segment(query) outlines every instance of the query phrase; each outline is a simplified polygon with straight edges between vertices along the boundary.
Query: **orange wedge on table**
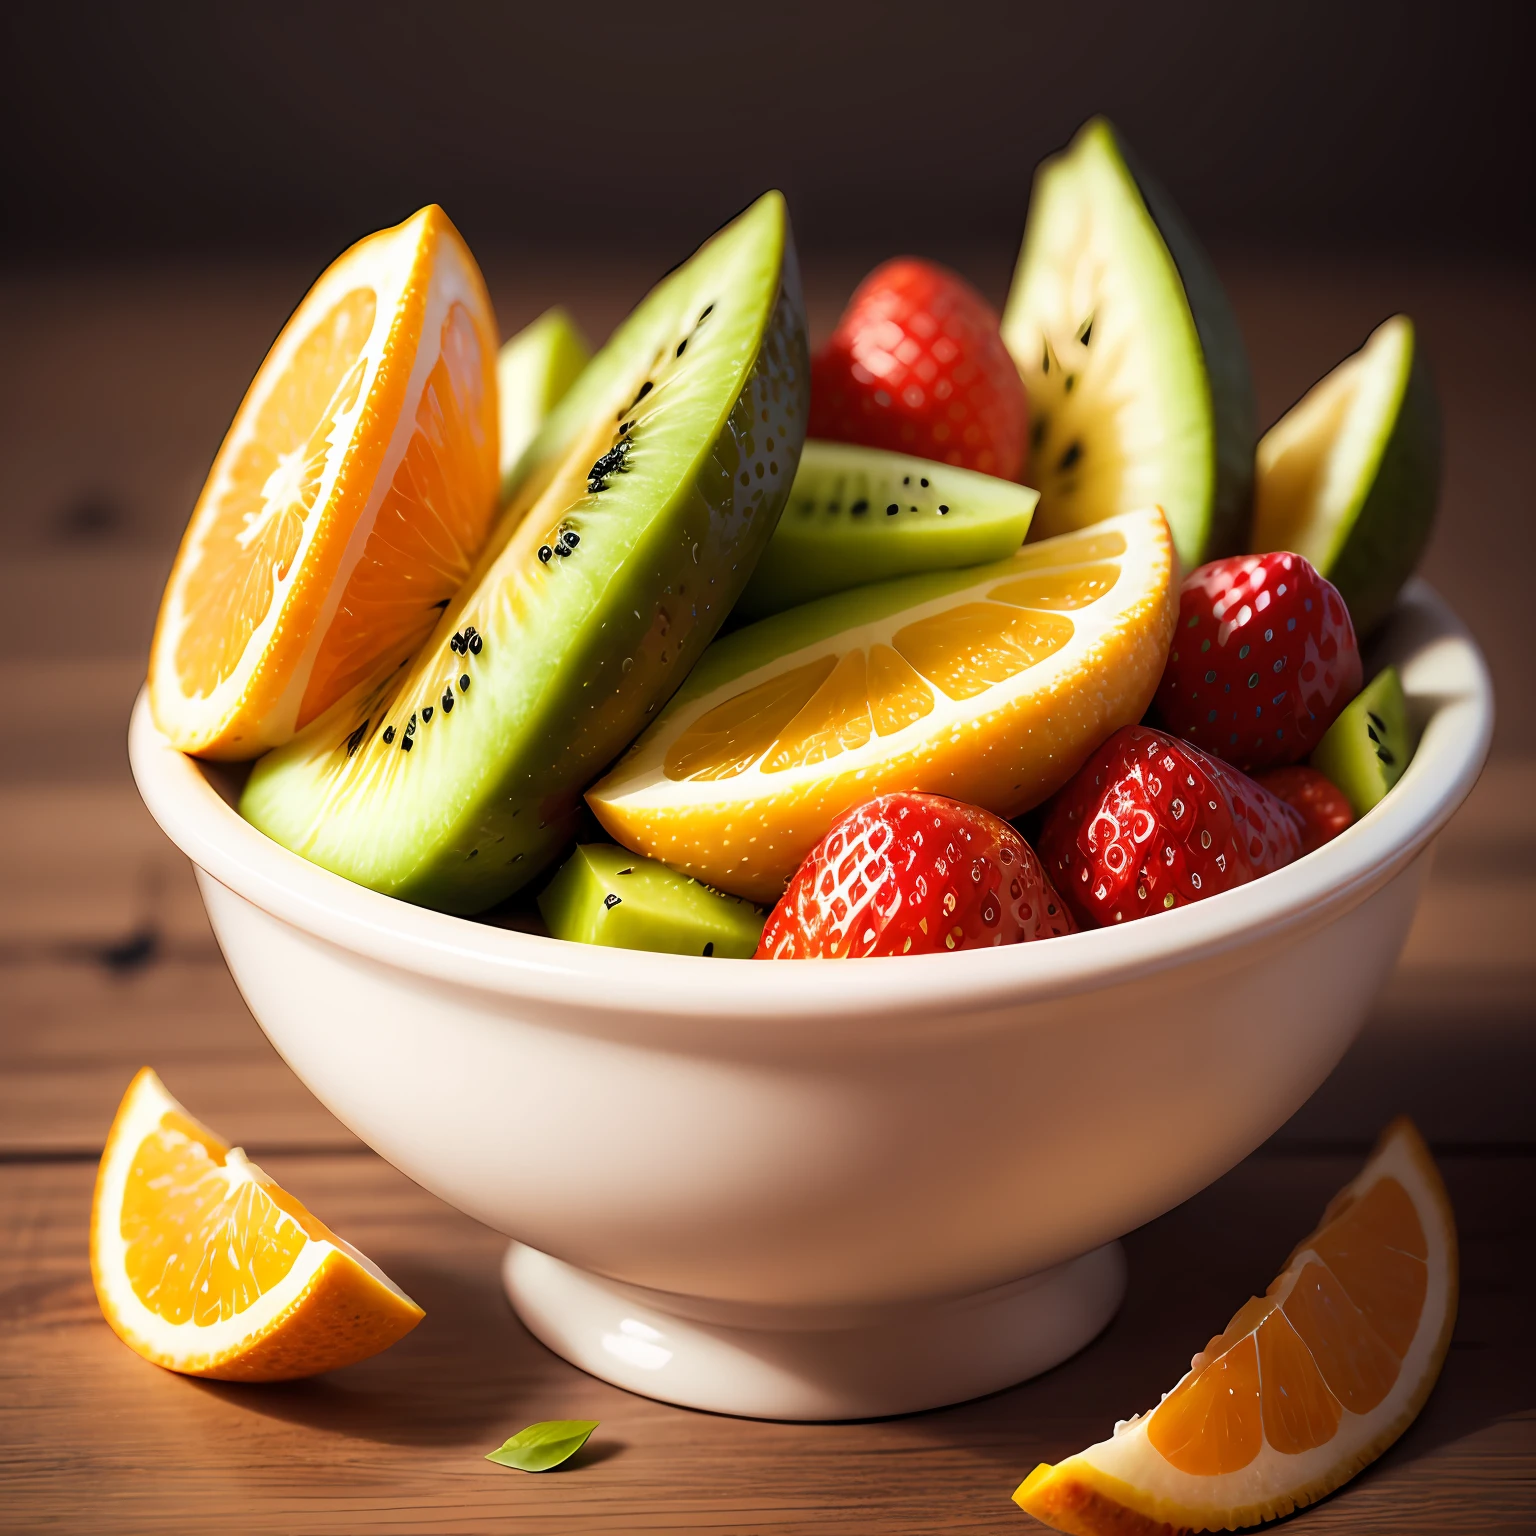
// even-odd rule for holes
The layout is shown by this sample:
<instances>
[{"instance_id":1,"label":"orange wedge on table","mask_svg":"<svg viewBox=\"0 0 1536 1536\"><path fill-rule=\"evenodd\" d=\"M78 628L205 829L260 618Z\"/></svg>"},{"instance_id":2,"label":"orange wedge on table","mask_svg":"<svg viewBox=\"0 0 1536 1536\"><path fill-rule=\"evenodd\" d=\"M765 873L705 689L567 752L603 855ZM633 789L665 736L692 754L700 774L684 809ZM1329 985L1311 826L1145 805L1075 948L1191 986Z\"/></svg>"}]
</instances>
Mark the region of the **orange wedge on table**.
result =
<instances>
[{"instance_id":1,"label":"orange wedge on table","mask_svg":"<svg viewBox=\"0 0 1536 1536\"><path fill-rule=\"evenodd\" d=\"M147 1360L180 1373L231 1380L266 1381L304 1377L364 1359L395 1342L420 1321L424 1312L359 1252L339 1238L245 1156L188 1115L147 1067L134 1078L118 1110L100 1164L91 1221L91 1264L96 1293L106 1320L128 1345Z\"/></svg>"},{"instance_id":2,"label":"orange wedge on table","mask_svg":"<svg viewBox=\"0 0 1536 1536\"><path fill-rule=\"evenodd\" d=\"M1457 1238L1449 1199L1428 1151L1412 1124L1402 1118L1389 1127L1362 1173L1333 1199L1316 1230L1299 1244L1264 1296L1250 1299L1192 1361L1190 1371L1154 1410L1117 1426L1114 1436L1060 1463L1038 1467L1013 1495L1020 1506L1052 1528L1080 1536L1173 1536L1177 1533L1237 1529L1277 1518L1328 1494L1381 1454L1417 1416L1441 1369L1455 1322L1458 1288Z\"/></svg>"},{"instance_id":3,"label":"orange wedge on table","mask_svg":"<svg viewBox=\"0 0 1536 1536\"><path fill-rule=\"evenodd\" d=\"M1163 669L1175 622L1178 575L1172 539L1162 512L1153 508L1108 519L1090 530L1032 544L993 564L883 582L808 603L737 631L712 646L653 726L587 798L602 825L622 844L732 893L771 904L806 854L842 812L890 790L942 793L1011 818L1059 788L1106 736L1143 715Z\"/></svg>"},{"instance_id":4,"label":"orange wedge on table","mask_svg":"<svg viewBox=\"0 0 1536 1536\"><path fill-rule=\"evenodd\" d=\"M342 255L315 284L274 343L241 404L198 500L165 592L151 656L150 697L156 724L177 747L211 757L250 758L285 740L353 687L385 675L419 646L464 578L497 510L498 476L495 321L480 271L443 210L431 205L400 225L366 238Z\"/></svg>"}]
</instances>

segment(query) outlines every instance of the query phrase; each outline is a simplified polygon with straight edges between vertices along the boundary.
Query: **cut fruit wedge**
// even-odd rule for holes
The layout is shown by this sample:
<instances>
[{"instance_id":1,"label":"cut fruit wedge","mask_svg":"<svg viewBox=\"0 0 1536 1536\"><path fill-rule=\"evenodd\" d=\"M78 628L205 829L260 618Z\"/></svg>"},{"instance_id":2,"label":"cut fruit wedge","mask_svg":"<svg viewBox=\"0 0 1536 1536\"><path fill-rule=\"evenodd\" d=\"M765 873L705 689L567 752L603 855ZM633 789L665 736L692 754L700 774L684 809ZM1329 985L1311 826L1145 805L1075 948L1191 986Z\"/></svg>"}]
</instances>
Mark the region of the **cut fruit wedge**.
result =
<instances>
[{"instance_id":1,"label":"cut fruit wedge","mask_svg":"<svg viewBox=\"0 0 1536 1536\"><path fill-rule=\"evenodd\" d=\"M566 395L591 357L586 343L567 312L556 305L503 344L497 359L502 503L510 501L523 479L537 434L556 404Z\"/></svg>"},{"instance_id":2,"label":"cut fruit wedge","mask_svg":"<svg viewBox=\"0 0 1536 1536\"><path fill-rule=\"evenodd\" d=\"M1385 618L1428 541L1438 501L1441 427L1438 400L1410 319L1398 314L1377 327L1363 348L1322 379L1262 438L1257 449L1253 546L1256 551L1287 550L1302 554L1342 592L1357 632L1367 634Z\"/></svg>"},{"instance_id":3,"label":"cut fruit wedge","mask_svg":"<svg viewBox=\"0 0 1536 1536\"><path fill-rule=\"evenodd\" d=\"M332 1232L245 1156L188 1115L151 1069L138 1072L119 1107L100 1163L91 1221L91 1265L97 1297L106 1320L130 1348L151 1362L180 1373L228 1380L271 1381L305 1377L361 1360L393 1344L420 1321L424 1312L364 1256Z\"/></svg>"},{"instance_id":4,"label":"cut fruit wedge","mask_svg":"<svg viewBox=\"0 0 1536 1536\"><path fill-rule=\"evenodd\" d=\"M1032 489L970 470L869 447L808 439L804 446L788 502L768 545L733 613L738 621L751 621L849 588L926 571L955 569L1005 558L1023 543L1039 495Z\"/></svg>"},{"instance_id":5,"label":"cut fruit wedge","mask_svg":"<svg viewBox=\"0 0 1536 1536\"><path fill-rule=\"evenodd\" d=\"M1021 1507L1054 1529L1082 1536L1171 1536L1175 1533L1238 1529L1277 1518L1324 1497L1381 1454L1417 1416L1440 1371L1455 1321L1458 1290L1457 1238L1449 1198L1426 1146L1410 1122L1401 1118L1388 1128L1362 1173L1332 1200L1317 1229L1299 1244L1264 1296L1250 1299L1192 1361L1190 1371L1154 1410L1117 1426L1114 1436L1056 1465L1038 1466L1013 1495Z\"/></svg>"},{"instance_id":6,"label":"cut fruit wedge","mask_svg":"<svg viewBox=\"0 0 1536 1536\"><path fill-rule=\"evenodd\" d=\"M1153 509L1112 518L1089 532L1031 545L992 565L911 577L836 594L745 627L712 646L666 711L587 798L601 823L619 842L721 889L764 903L774 902L805 855L845 810L896 789L932 792L980 805L1004 817L1016 816L1058 789L1110 732L1142 717L1166 660L1176 614L1176 567L1171 535L1160 511Z\"/></svg>"},{"instance_id":7,"label":"cut fruit wedge","mask_svg":"<svg viewBox=\"0 0 1536 1536\"><path fill-rule=\"evenodd\" d=\"M285 740L350 690L389 673L422 643L466 575L496 513L498 478L494 316L475 260L442 210L431 205L400 225L366 238L342 255L311 289L268 353L227 433L189 523L163 599L150 662L150 701L158 728L180 749L215 758L250 758Z\"/></svg>"},{"instance_id":8,"label":"cut fruit wedge","mask_svg":"<svg viewBox=\"0 0 1536 1536\"><path fill-rule=\"evenodd\" d=\"M1163 191L1134 164L1122 140L1108 122L1098 117L1085 125L1065 150L1042 164L1036 174L1021 253L1002 321L1002 333L1028 388L1032 424L1027 479L1042 492L1031 536L1050 537L1153 502L1165 508L1186 571L1210 558L1240 549L1250 509L1255 431L1253 394L1242 338L1228 301L1206 257Z\"/></svg>"}]
</instances>

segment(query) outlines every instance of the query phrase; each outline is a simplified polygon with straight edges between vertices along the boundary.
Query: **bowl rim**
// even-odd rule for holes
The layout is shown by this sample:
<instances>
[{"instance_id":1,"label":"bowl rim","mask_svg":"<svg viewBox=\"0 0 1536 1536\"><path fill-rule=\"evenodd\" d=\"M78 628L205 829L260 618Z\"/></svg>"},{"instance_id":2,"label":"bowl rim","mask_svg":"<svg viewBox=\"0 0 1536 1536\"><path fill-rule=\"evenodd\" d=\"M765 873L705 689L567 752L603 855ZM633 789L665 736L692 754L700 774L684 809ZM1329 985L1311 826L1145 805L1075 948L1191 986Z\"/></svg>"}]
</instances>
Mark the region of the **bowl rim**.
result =
<instances>
[{"instance_id":1,"label":"bowl rim","mask_svg":"<svg viewBox=\"0 0 1536 1536\"><path fill-rule=\"evenodd\" d=\"M206 765L179 752L158 732L141 689L129 726L129 757L136 784L155 821L201 871L266 913L307 935L421 979L521 998L572 1020L581 1014L676 1020L865 1020L887 1028L891 1019L930 1016L940 1028L959 1015L1070 998L1318 928L1363 902L1422 852L1470 792L1488 755L1495 711L1486 662L1464 625L1425 581L1407 585L1369 668L1397 664L1421 737L1405 776L1383 802L1330 843L1277 872L1206 900L1113 929L1090 930L1037 943L933 955L777 964L611 949L529 934L427 909L361 886L295 855L243 820L210 780Z\"/></svg>"}]
</instances>

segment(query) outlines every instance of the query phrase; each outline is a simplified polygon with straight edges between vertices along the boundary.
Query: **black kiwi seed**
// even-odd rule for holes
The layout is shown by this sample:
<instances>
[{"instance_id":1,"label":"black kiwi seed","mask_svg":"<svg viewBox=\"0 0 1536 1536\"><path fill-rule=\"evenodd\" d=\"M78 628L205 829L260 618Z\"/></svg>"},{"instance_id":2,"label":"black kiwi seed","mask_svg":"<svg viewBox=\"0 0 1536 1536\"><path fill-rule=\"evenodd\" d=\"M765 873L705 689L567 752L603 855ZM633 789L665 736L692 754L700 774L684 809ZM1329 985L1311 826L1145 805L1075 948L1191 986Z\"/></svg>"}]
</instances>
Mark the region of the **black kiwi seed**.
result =
<instances>
[{"instance_id":1,"label":"black kiwi seed","mask_svg":"<svg viewBox=\"0 0 1536 1536\"><path fill-rule=\"evenodd\" d=\"M349 758L355 754L366 734L370 721L366 718L347 738L347 754Z\"/></svg>"},{"instance_id":2,"label":"black kiwi seed","mask_svg":"<svg viewBox=\"0 0 1536 1536\"><path fill-rule=\"evenodd\" d=\"M538 550L538 557L541 563L548 564L553 556L553 549L548 545L541 545Z\"/></svg>"},{"instance_id":3,"label":"black kiwi seed","mask_svg":"<svg viewBox=\"0 0 1536 1536\"><path fill-rule=\"evenodd\" d=\"M1082 346L1089 346L1093 323L1093 318L1091 315L1088 320L1082 326L1078 334L1078 340Z\"/></svg>"},{"instance_id":4,"label":"black kiwi seed","mask_svg":"<svg viewBox=\"0 0 1536 1536\"><path fill-rule=\"evenodd\" d=\"M449 603L450 598L443 598L430 606L438 611L445 610Z\"/></svg>"},{"instance_id":5,"label":"black kiwi seed","mask_svg":"<svg viewBox=\"0 0 1536 1536\"><path fill-rule=\"evenodd\" d=\"M651 392L654 387L654 381L646 380L640 388L635 399L634 404L638 404L642 400Z\"/></svg>"},{"instance_id":6,"label":"black kiwi seed","mask_svg":"<svg viewBox=\"0 0 1536 1536\"><path fill-rule=\"evenodd\" d=\"M616 872L620 876L624 876L632 874L634 870L632 866Z\"/></svg>"},{"instance_id":7,"label":"black kiwi seed","mask_svg":"<svg viewBox=\"0 0 1536 1536\"><path fill-rule=\"evenodd\" d=\"M1380 716L1373 712L1367 711L1368 718L1372 725L1379 731L1385 732L1386 728L1384 720Z\"/></svg>"},{"instance_id":8,"label":"black kiwi seed","mask_svg":"<svg viewBox=\"0 0 1536 1536\"><path fill-rule=\"evenodd\" d=\"M911 482L911 476L904 476L903 481L903 486L909 486Z\"/></svg>"},{"instance_id":9,"label":"black kiwi seed","mask_svg":"<svg viewBox=\"0 0 1536 1536\"><path fill-rule=\"evenodd\" d=\"M937 509L938 513L941 515L946 515L950 509L947 504L940 504Z\"/></svg>"},{"instance_id":10,"label":"black kiwi seed","mask_svg":"<svg viewBox=\"0 0 1536 1536\"><path fill-rule=\"evenodd\" d=\"M434 706L424 706L421 712L423 723L429 723L434 713Z\"/></svg>"},{"instance_id":11,"label":"black kiwi seed","mask_svg":"<svg viewBox=\"0 0 1536 1536\"><path fill-rule=\"evenodd\" d=\"M455 701L451 690L445 690L441 700L441 706L444 714L451 713Z\"/></svg>"},{"instance_id":12,"label":"black kiwi seed","mask_svg":"<svg viewBox=\"0 0 1536 1536\"><path fill-rule=\"evenodd\" d=\"M898 504L892 503L887 505L886 512L888 516L897 514L899 510Z\"/></svg>"},{"instance_id":13,"label":"black kiwi seed","mask_svg":"<svg viewBox=\"0 0 1536 1536\"><path fill-rule=\"evenodd\" d=\"M1064 393L1070 393L1075 386L1076 378L1076 374L1068 374L1064 381Z\"/></svg>"},{"instance_id":14,"label":"black kiwi seed","mask_svg":"<svg viewBox=\"0 0 1536 1536\"><path fill-rule=\"evenodd\" d=\"M386 745L393 743L396 734L395 729L392 725L385 728L383 735L383 739Z\"/></svg>"},{"instance_id":15,"label":"black kiwi seed","mask_svg":"<svg viewBox=\"0 0 1536 1536\"><path fill-rule=\"evenodd\" d=\"M1051 361L1049 345L1047 344L1043 346L1042 359L1042 372L1048 375Z\"/></svg>"},{"instance_id":16,"label":"black kiwi seed","mask_svg":"<svg viewBox=\"0 0 1536 1536\"><path fill-rule=\"evenodd\" d=\"M580 543L580 535L572 529L563 529L559 537L561 542L565 544L568 548L573 549Z\"/></svg>"},{"instance_id":17,"label":"black kiwi seed","mask_svg":"<svg viewBox=\"0 0 1536 1536\"><path fill-rule=\"evenodd\" d=\"M457 653L463 653L466 644L464 635L460 632L455 632L450 641L450 649Z\"/></svg>"},{"instance_id":18,"label":"black kiwi seed","mask_svg":"<svg viewBox=\"0 0 1536 1536\"><path fill-rule=\"evenodd\" d=\"M855 514L860 514L867 511L869 504L865 498L860 498L851 504L849 511Z\"/></svg>"},{"instance_id":19,"label":"black kiwi seed","mask_svg":"<svg viewBox=\"0 0 1536 1536\"><path fill-rule=\"evenodd\" d=\"M714 953L714 945L713 941L708 941L704 947L702 953L704 957L712 957Z\"/></svg>"},{"instance_id":20,"label":"black kiwi seed","mask_svg":"<svg viewBox=\"0 0 1536 1536\"><path fill-rule=\"evenodd\" d=\"M408 752L413 748L414 743L411 735L407 734L401 738L401 750Z\"/></svg>"},{"instance_id":21,"label":"black kiwi seed","mask_svg":"<svg viewBox=\"0 0 1536 1536\"><path fill-rule=\"evenodd\" d=\"M1033 447L1038 448L1042 442L1047 429L1047 418L1043 415L1036 418L1031 426L1031 438Z\"/></svg>"},{"instance_id":22,"label":"black kiwi seed","mask_svg":"<svg viewBox=\"0 0 1536 1536\"><path fill-rule=\"evenodd\" d=\"M715 307L713 303L709 303L701 313L699 317L699 324L710 315Z\"/></svg>"},{"instance_id":23,"label":"black kiwi seed","mask_svg":"<svg viewBox=\"0 0 1536 1536\"><path fill-rule=\"evenodd\" d=\"M674 356L681 357L687 345L687 338L684 338L677 346Z\"/></svg>"},{"instance_id":24,"label":"black kiwi seed","mask_svg":"<svg viewBox=\"0 0 1536 1536\"><path fill-rule=\"evenodd\" d=\"M610 910L614 907L622 903L622 898L613 893L608 893L604 898L603 903L605 910Z\"/></svg>"},{"instance_id":25,"label":"black kiwi seed","mask_svg":"<svg viewBox=\"0 0 1536 1536\"><path fill-rule=\"evenodd\" d=\"M462 674L459 680L459 684L461 692L467 691L471 684L471 677L467 674Z\"/></svg>"},{"instance_id":26,"label":"black kiwi seed","mask_svg":"<svg viewBox=\"0 0 1536 1536\"><path fill-rule=\"evenodd\" d=\"M1388 748L1383 745L1378 745L1376 749L1376 754L1379 760L1389 766L1395 764L1395 756Z\"/></svg>"},{"instance_id":27,"label":"black kiwi seed","mask_svg":"<svg viewBox=\"0 0 1536 1536\"><path fill-rule=\"evenodd\" d=\"M920 486L923 488L928 488L930 483L928 479L925 477L920 479Z\"/></svg>"},{"instance_id":28,"label":"black kiwi seed","mask_svg":"<svg viewBox=\"0 0 1536 1536\"><path fill-rule=\"evenodd\" d=\"M469 649L472 654L479 655L483 648L483 640L477 633L468 641Z\"/></svg>"},{"instance_id":29,"label":"black kiwi seed","mask_svg":"<svg viewBox=\"0 0 1536 1536\"><path fill-rule=\"evenodd\" d=\"M1073 441L1063 453L1058 463L1058 471L1064 472L1077 464L1082 455L1081 443Z\"/></svg>"}]
</instances>

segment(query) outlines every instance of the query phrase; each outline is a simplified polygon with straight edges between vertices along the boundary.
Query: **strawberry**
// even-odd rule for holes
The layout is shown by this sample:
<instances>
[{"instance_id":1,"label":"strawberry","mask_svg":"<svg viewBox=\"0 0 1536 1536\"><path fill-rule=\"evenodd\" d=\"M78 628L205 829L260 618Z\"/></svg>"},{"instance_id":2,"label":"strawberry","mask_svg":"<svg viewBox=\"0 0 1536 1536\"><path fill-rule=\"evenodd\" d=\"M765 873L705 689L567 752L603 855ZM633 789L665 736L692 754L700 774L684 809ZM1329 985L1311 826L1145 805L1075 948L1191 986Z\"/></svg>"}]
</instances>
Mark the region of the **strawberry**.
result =
<instances>
[{"instance_id":1,"label":"strawberry","mask_svg":"<svg viewBox=\"0 0 1536 1536\"><path fill-rule=\"evenodd\" d=\"M1045 875L1034 852L1009 824L981 808L930 794L894 792L870 801L840 817L800 866L766 924L755 957L774 959L867 957L987 947L1071 933L1076 926Z\"/></svg>"},{"instance_id":2,"label":"strawberry","mask_svg":"<svg viewBox=\"0 0 1536 1536\"><path fill-rule=\"evenodd\" d=\"M1046 871L1083 926L1099 926L1137 919L1212 896L1284 866L1305 851L1304 821L1300 813L1238 771L1183 742L1145 726L1127 726L1114 733L1047 806L1038 845Z\"/></svg>"},{"instance_id":3,"label":"strawberry","mask_svg":"<svg viewBox=\"0 0 1536 1536\"><path fill-rule=\"evenodd\" d=\"M813 360L809 435L916 455L1016 481L1023 474L1029 411L1023 381L1001 337L998 316L975 289L950 270L917 258L896 258L874 269L857 289L832 336Z\"/></svg>"},{"instance_id":4,"label":"strawberry","mask_svg":"<svg viewBox=\"0 0 1536 1536\"><path fill-rule=\"evenodd\" d=\"M1305 852L1310 852L1327 842L1351 825L1355 818L1350 802L1340 789L1316 769L1305 765L1292 765L1267 770L1255 775L1255 781L1301 814L1304 825Z\"/></svg>"},{"instance_id":5,"label":"strawberry","mask_svg":"<svg viewBox=\"0 0 1536 1536\"><path fill-rule=\"evenodd\" d=\"M1201 566L1183 581L1175 638L1155 702L1166 728L1245 770L1296 762L1307 756L1362 684L1361 661L1349 613L1338 591L1300 555L1280 552L1230 557Z\"/></svg>"}]
</instances>

